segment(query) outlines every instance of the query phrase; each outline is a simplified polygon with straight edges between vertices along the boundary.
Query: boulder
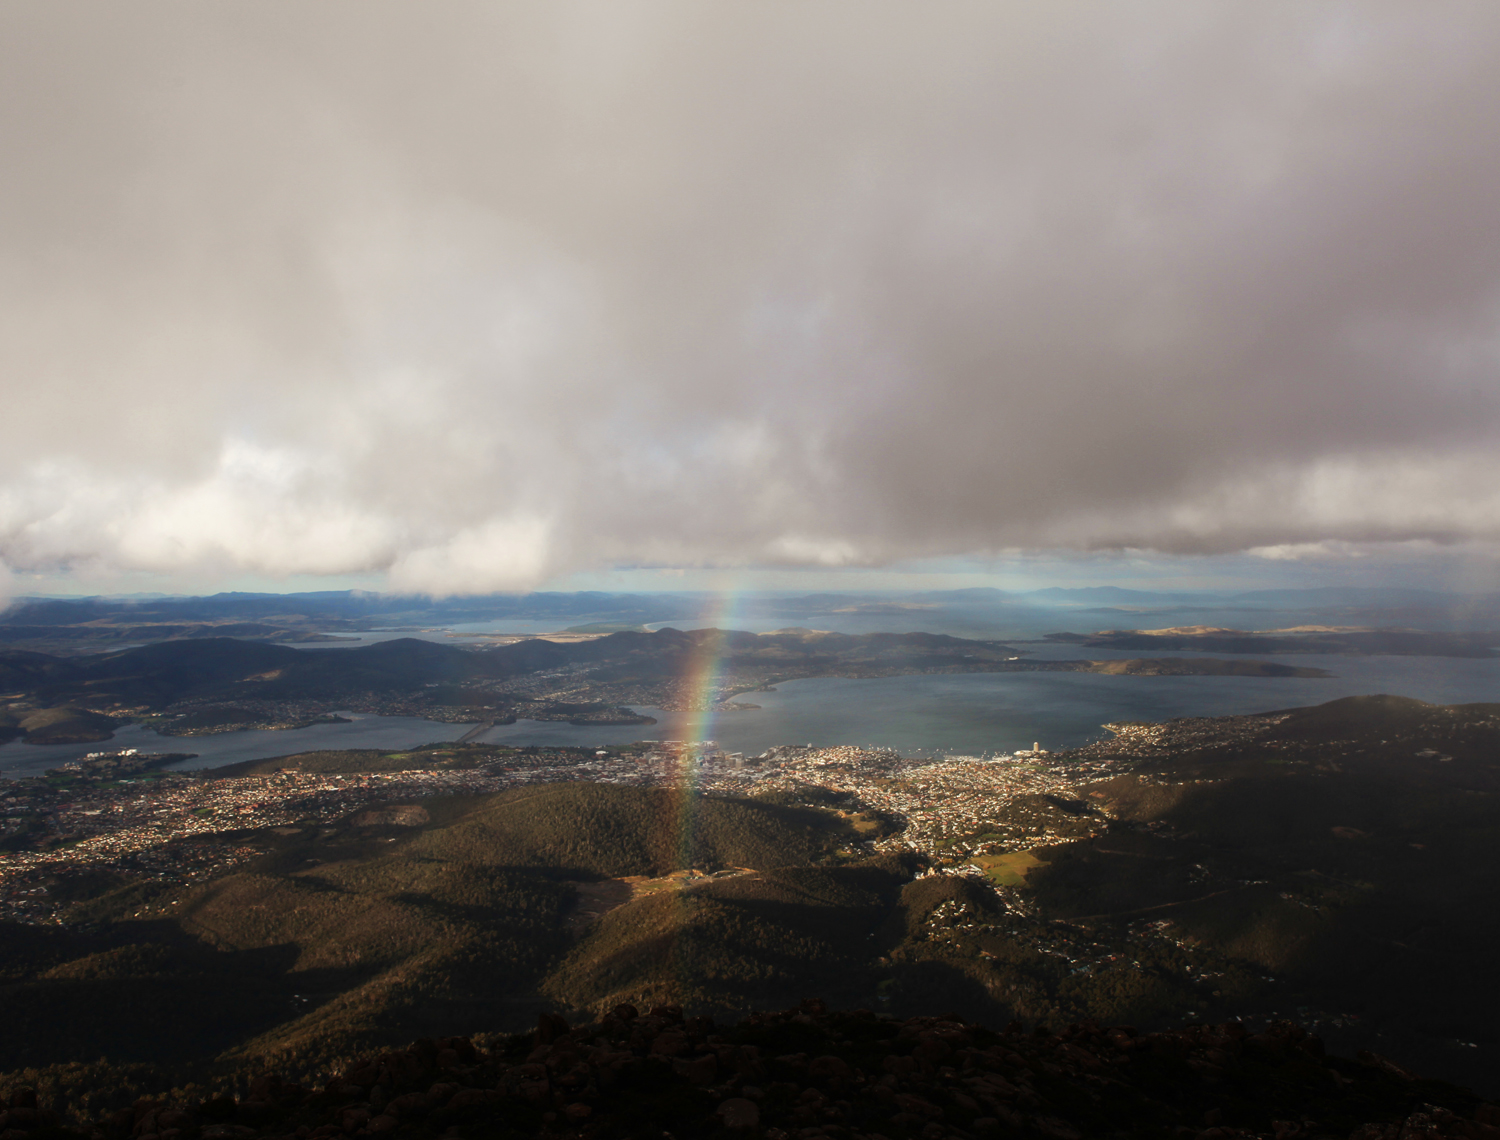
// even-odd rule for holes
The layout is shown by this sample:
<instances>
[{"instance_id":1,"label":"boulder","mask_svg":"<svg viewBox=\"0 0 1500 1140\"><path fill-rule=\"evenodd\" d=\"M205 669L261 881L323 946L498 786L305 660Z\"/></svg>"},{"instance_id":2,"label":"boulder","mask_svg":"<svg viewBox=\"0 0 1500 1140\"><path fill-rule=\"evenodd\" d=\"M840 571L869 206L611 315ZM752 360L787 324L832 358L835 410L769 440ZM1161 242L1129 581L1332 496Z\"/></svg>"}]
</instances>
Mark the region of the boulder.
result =
<instances>
[{"instance_id":1,"label":"boulder","mask_svg":"<svg viewBox=\"0 0 1500 1140\"><path fill-rule=\"evenodd\" d=\"M759 1108L753 1100L740 1097L724 1100L715 1111L727 1129L753 1129L758 1127L760 1119Z\"/></svg>"}]
</instances>

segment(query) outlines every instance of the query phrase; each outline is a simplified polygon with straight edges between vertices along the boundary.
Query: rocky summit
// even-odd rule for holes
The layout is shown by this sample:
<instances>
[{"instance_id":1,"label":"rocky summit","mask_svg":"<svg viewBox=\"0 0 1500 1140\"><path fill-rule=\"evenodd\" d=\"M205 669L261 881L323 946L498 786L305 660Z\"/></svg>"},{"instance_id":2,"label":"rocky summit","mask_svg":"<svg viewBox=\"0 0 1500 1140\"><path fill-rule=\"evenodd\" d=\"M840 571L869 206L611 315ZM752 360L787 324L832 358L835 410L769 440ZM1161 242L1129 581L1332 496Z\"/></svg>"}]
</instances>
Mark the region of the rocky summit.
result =
<instances>
[{"instance_id":1,"label":"rocky summit","mask_svg":"<svg viewBox=\"0 0 1500 1140\"><path fill-rule=\"evenodd\" d=\"M596 1023L576 1026L546 1013L532 1032L489 1039L437 1038L360 1060L316 1090L265 1073L209 1100L145 1099L95 1120L65 1120L30 1089L12 1089L0 1118L0 1140L74 1137L95 1140L320 1140L335 1137L733 1137L769 1140L1044 1137L1054 1140L1142 1137L1397 1140L1425 1137L1500 1138L1500 1109L1451 1084L1425 1080L1370 1052L1348 1059L1327 1055L1320 1040L1288 1022L1273 1023L1257 1032L1239 1021L1142 1033L1129 1026L989 1030L953 1014L899 1020L864 1010L836 1011L812 999L790 1010L754 1014L730 1027L664 1005L645 1014L626 1004Z\"/></svg>"}]
</instances>

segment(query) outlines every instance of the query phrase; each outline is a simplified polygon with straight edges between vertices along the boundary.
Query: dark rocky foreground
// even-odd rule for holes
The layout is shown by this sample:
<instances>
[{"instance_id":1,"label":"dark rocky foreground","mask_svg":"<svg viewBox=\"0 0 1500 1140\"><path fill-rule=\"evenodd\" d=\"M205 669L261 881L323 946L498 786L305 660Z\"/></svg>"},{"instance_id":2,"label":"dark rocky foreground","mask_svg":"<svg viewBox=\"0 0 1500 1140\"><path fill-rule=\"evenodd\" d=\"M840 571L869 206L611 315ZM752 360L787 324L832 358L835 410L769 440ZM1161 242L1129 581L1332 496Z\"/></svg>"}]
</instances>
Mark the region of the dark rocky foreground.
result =
<instances>
[{"instance_id":1,"label":"dark rocky foreground","mask_svg":"<svg viewBox=\"0 0 1500 1140\"><path fill-rule=\"evenodd\" d=\"M8 1111L0 1112L0 1140L64 1137L235 1140L242 1138L575 1136L580 1137L904 1138L977 1137L1147 1137L1410 1140L1420 1137L1500 1137L1500 1109L1455 1086L1421 1079L1370 1053L1353 1060L1325 1056L1321 1041L1287 1022L1254 1033L1238 1022L1140 1034L1131 1027L1070 1026L1060 1032L984 1029L953 1014L898 1021L862 1010L840 1013L813 999L789 1011L757 1014L730 1028L662 1006L645 1016L625 1005L599 1023L576 1027L544 1014L535 1032L493 1039L488 1050L465 1038L440 1038L362 1060L315 1091L262 1074L240 1095L187 1103L147 1099L95 1121L62 1121L25 1088L10 1091Z\"/></svg>"}]
</instances>

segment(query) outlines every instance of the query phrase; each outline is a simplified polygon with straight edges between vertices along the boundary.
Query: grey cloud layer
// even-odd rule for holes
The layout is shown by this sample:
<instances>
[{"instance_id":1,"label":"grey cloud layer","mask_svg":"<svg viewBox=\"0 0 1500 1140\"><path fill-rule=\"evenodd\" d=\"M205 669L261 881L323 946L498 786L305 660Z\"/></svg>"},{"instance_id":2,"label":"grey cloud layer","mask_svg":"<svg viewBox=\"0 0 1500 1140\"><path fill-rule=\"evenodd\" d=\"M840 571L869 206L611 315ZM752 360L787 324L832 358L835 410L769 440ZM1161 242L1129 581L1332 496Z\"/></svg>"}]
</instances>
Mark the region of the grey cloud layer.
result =
<instances>
[{"instance_id":1,"label":"grey cloud layer","mask_svg":"<svg viewBox=\"0 0 1500 1140\"><path fill-rule=\"evenodd\" d=\"M607 563L851 563L1002 548L1119 546L1202 552L1335 541L1500 539L1500 127L1500 10L1487 3L874 4L303 4L7 5L0 13L0 404L10 429L0 459L0 560L19 568L77 565L314 574L386 569L394 586L442 591L524 587L564 570Z\"/></svg>"}]
</instances>

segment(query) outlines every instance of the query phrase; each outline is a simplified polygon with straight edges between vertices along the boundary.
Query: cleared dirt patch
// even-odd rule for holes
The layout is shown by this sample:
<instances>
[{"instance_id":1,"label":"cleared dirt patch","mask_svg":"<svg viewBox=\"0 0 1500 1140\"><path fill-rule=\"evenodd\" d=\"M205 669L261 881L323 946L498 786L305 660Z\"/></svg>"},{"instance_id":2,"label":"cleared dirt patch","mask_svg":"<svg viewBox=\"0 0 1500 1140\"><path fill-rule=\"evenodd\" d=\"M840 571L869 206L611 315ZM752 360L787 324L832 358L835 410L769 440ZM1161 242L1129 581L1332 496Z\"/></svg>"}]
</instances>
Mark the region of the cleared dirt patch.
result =
<instances>
[{"instance_id":1,"label":"cleared dirt patch","mask_svg":"<svg viewBox=\"0 0 1500 1140\"><path fill-rule=\"evenodd\" d=\"M705 884L758 873L748 868L732 867L708 875L695 870L681 870L662 877L630 876L594 882L579 882L574 884L577 894L577 904L564 921L565 928L575 937L579 936L593 923L611 911L634 899L664 892L688 889Z\"/></svg>"},{"instance_id":2,"label":"cleared dirt patch","mask_svg":"<svg viewBox=\"0 0 1500 1140\"><path fill-rule=\"evenodd\" d=\"M577 902L573 910L567 915L564 924L568 932L575 937L582 934L585 929L604 915L634 898L634 883L625 879L611 879L598 882L576 884Z\"/></svg>"}]
</instances>

